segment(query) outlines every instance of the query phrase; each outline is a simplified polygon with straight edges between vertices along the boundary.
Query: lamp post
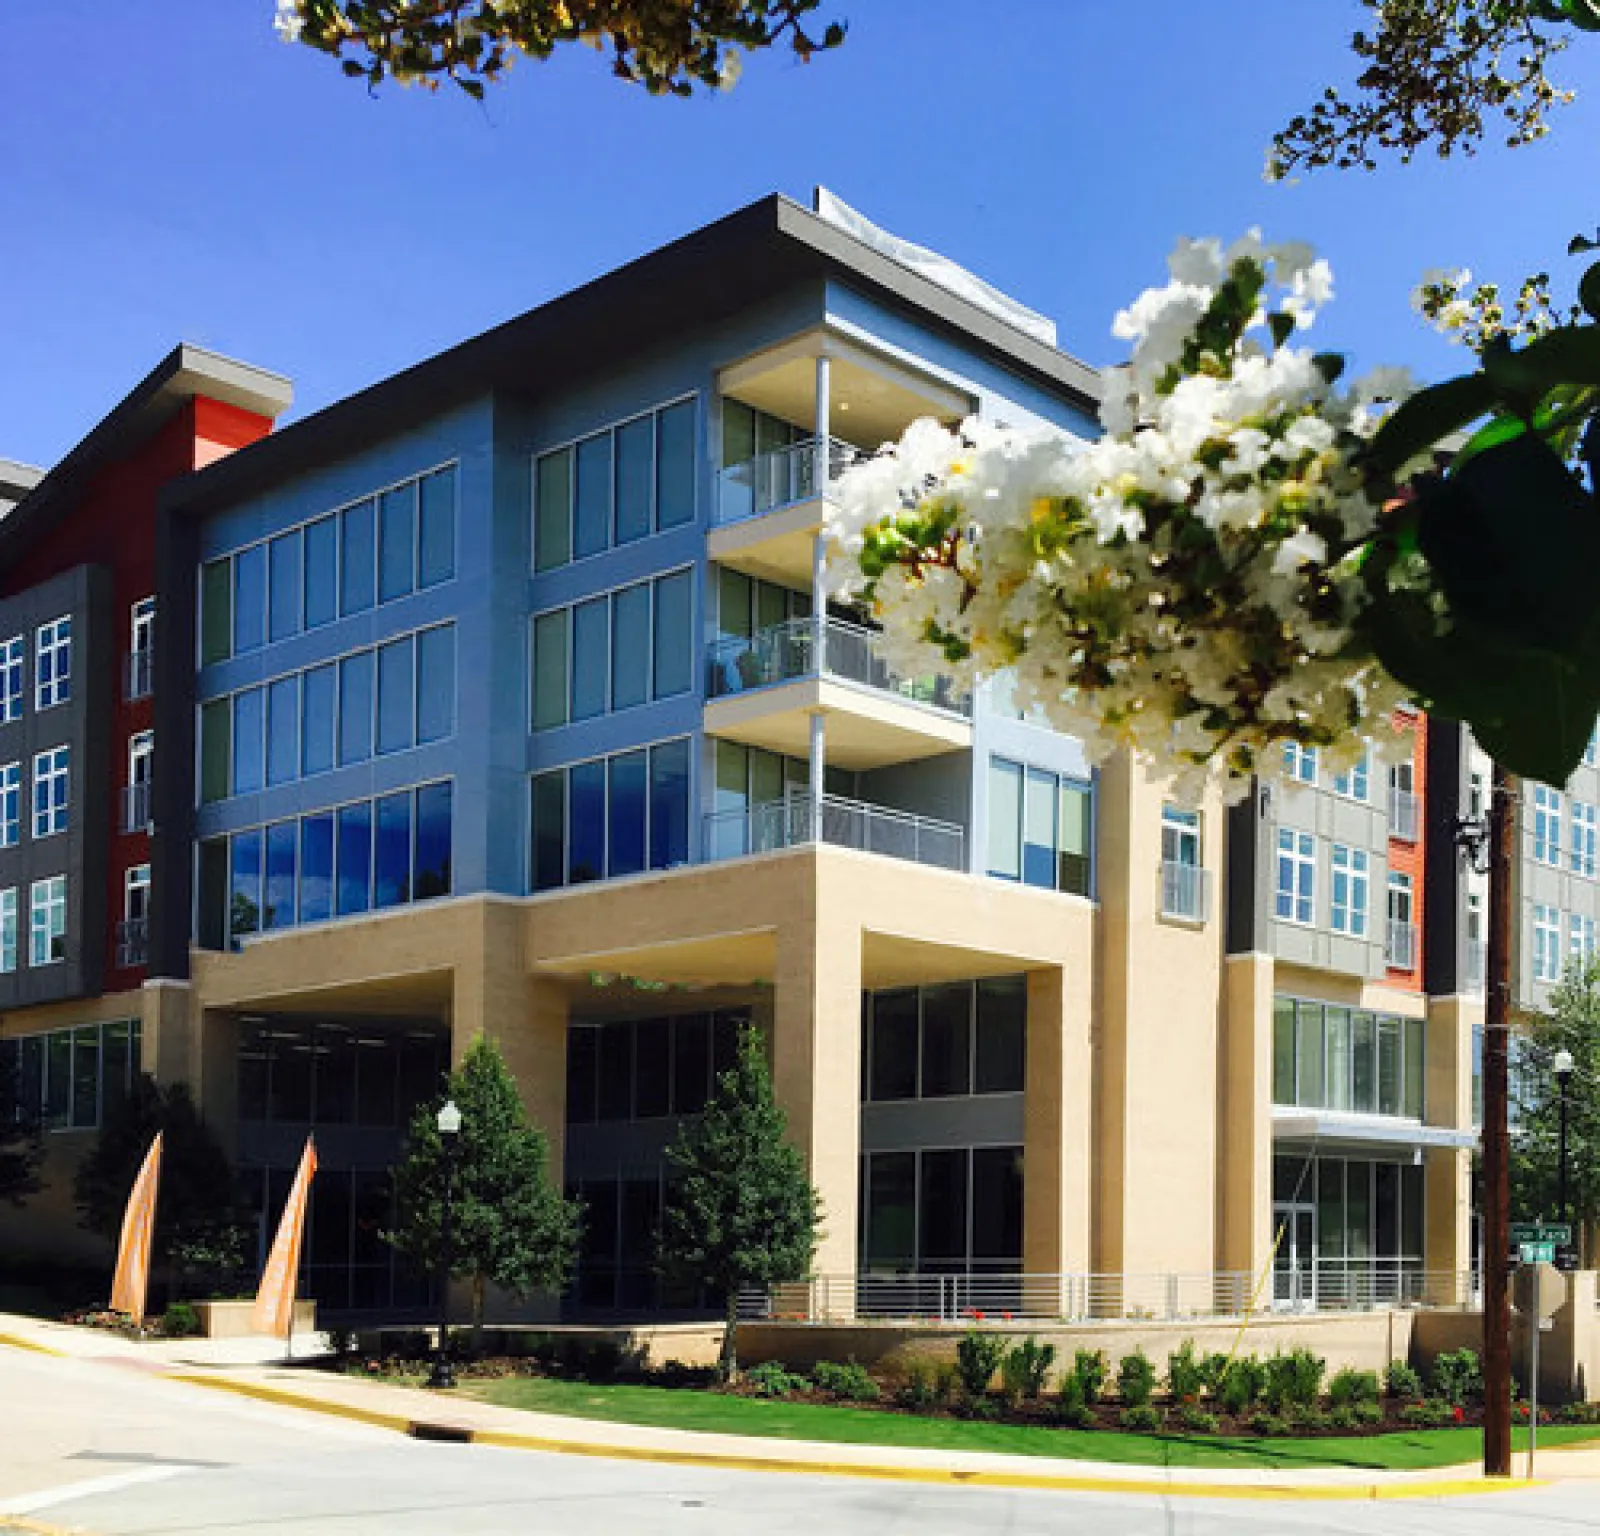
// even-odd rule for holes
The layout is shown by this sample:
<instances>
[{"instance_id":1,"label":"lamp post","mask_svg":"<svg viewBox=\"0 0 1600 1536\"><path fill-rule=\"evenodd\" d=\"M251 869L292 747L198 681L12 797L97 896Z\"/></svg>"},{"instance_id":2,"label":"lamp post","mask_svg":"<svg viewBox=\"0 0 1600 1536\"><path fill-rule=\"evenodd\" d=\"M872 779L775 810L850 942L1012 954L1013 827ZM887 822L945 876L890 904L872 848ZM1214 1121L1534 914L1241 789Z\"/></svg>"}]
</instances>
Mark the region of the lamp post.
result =
<instances>
[{"instance_id":1,"label":"lamp post","mask_svg":"<svg viewBox=\"0 0 1600 1536\"><path fill-rule=\"evenodd\" d=\"M438 1345L428 1383L429 1388L444 1389L453 1388L456 1383L450 1359L449 1340L449 1286L451 1269L453 1184L458 1138L462 1121L461 1111L454 1101L448 1099L437 1113L436 1124L440 1136L444 1177L438 1270L439 1302L439 1324Z\"/></svg>"},{"instance_id":2,"label":"lamp post","mask_svg":"<svg viewBox=\"0 0 1600 1536\"><path fill-rule=\"evenodd\" d=\"M1568 1094L1570 1078L1574 1069L1574 1057L1569 1050L1562 1048L1556 1052L1552 1065L1556 1079L1558 1091L1558 1221L1569 1223L1571 1218L1568 1202Z\"/></svg>"}]
</instances>

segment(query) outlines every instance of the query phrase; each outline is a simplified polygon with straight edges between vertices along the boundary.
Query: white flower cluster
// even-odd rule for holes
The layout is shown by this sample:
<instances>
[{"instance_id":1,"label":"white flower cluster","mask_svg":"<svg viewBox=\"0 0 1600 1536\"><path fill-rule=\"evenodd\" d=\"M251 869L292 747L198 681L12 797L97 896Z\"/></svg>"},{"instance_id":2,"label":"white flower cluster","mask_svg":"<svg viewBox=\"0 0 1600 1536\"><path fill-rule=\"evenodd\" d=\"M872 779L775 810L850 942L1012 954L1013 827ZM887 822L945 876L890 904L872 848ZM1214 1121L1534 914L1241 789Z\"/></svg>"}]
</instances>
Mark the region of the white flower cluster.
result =
<instances>
[{"instance_id":1,"label":"white flower cluster","mask_svg":"<svg viewBox=\"0 0 1600 1536\"><path fill-rule=\"evenodd\" d=\"M1255 232L1227 250L1214 241L1182 241L1170 259L1171 280L1116 316L1115 334L1135 343L1130 366L1107 375L1101 438L1086 445L1056 435L1007 431L973 418L955 432L927 419L843 476L830 522L830 581L841 595L871 600L891 662L912 676L937 666L968 679L1011 670L1019 706L1037 706L1057 728L1081 737L1092 757L1128 747L1193 795L1213 776L1240 793L1248 774L1281 774L1286 742L1320 746L1336 771L1360 758L1363 736L1402 755L1410 746L1389 724L1404 696L1351 629L1363 597L1354 561L1378 520L1353 456L1381 419L1381 404L1409 392L1409 377L1387 369L1340 390L1326 361L1287 342L1331 295L1330 269L1302 246L1266 247Z\"/></svg>"},{"instance_id":2,"label":"white flower cluster","mask_svg":"<svg viewBox=\"0 0 1600 1536\"><path fill-rule=\"evenodd\" d=\"M1512 299L1503 300L1499 285L1488 281L1474 286L1470 269L1429 269L1411 295L1412 308L1446 337L1480 353L1489 342L1502 337L1510 341L1533 341L1565 323L1576 323L1583 314L1575 304L1562 313L1551 299L1548 274L1540 273L1525 279Z\"/></svg>"},{"instance_id":3,"label":"white flower cluster","mask_svg":"<svg viewBox=\"0 0 1600 1536\"><path fill-rule=\"evenodd\" d=\"M273 25L281 41L288 43L294 43L298 41L303 30L304 20L301 11L300 0L277 0L276 9Z\"/></svg>"}]
</instances>

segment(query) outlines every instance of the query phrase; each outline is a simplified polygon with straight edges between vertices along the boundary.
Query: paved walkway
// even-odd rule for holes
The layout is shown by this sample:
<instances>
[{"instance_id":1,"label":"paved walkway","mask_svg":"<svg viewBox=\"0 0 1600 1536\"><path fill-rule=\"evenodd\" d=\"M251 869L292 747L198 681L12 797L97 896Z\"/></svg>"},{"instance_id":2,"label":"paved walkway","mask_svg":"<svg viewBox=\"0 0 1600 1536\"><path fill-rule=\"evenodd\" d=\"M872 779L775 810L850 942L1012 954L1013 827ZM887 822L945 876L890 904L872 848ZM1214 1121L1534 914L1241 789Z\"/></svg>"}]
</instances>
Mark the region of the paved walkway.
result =
<instances>
[{"instance_id":1,"label":"paved walkway","mask_svg":"<svg viewBox=\"0 0 1600 1536\"><path fill-rule=\"evenodd\" d=\"M1421 1498L1508 1491L1526 1483L1486 1482L1477 1465L1394 1472L1344 1468L1247 1469L1170 1468L956 1450L811 1442L709 1433L576 1418L495 1406L459 1396L289 1366L282 1341L257 1339L132 1341L109 1333L0 1314L0 1345L106 1362L252 1398L348 1419L424 1439L457 1440L503 1447L683 1465L983 1486L1181 1494L1217 1498L1366 1499ZM1540 1451L1536 1468L1539 1480L1600 1479L1600 1446ZM313 1357L326 1347L321 1334L296 1340L295 1357ZM1526 1457L1517 1455L1515 1471L1521 1480Z\"/></svg>"}]
</instances>

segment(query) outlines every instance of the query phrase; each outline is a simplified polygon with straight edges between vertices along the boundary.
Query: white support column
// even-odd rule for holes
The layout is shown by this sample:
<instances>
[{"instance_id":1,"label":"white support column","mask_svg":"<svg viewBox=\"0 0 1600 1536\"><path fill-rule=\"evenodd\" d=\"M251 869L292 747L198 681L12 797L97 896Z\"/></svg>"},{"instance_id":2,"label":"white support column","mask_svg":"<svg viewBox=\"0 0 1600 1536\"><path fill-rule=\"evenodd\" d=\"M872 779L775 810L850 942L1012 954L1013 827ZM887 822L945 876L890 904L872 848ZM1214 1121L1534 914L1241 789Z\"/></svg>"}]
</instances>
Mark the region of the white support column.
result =
<instances>
[{"instance_id":1,"label":"white support column","mask_svg":"<svg viewBox=\"0 0 1600 1536\"><path fill-rule=\"evenodd\" d=\"M820 711L810 717L809 789L811 813L811 833L813 842L820 844L822 840L823 789L825 770L825 754L826 716Z\"/></svg>"},{"instance_id":2,"label":"white support column","mask_svg":"<svg viewBox=\"0 0 1600 1536\"><path fill-rule=\"evenodd\" d=\"M825 493L829 471L831 360L824 351L818 355L815 366L814 485L819 498ZM826 611L825 570L826 554L825 533L819 532L813 540L811 583L814 667L819 678L826 673ZM820 712L811 716L809 772L812 839L820 844L822 839L826 733L825 716Z\"/></svg>"},{"instance_id":3,"label":"white support column","mask_svg":"<svg viewBox=\"0 0 1600 1536\"><path fill-rule=\"evenodd\" d=\"M814 472L816 493L820 496L825 490L828 478L831 411L831 360L825 351L816 357L815 370L814 432L815 465Z\"/></svg>"}]
</instances>

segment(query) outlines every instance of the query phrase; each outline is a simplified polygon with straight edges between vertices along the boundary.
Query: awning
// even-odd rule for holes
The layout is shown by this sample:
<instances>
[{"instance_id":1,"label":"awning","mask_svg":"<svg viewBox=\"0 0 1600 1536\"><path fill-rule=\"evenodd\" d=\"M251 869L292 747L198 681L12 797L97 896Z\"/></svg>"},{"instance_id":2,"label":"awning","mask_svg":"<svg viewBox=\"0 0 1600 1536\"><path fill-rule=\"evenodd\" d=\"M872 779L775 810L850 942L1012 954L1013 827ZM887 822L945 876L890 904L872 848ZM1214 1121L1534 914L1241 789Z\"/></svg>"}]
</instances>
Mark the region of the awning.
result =
<instances>
[{"instance_id":1,"label":"awning","mask_svg":"<svg viewBox=\"0 0 1600 1536\"><path fill-rule=\"evenodd\" d=\"M1355 1143L1403 1148L1476 1148L1479 1142L1479 1131L1425 1125L1416 1121L1394 1117L1311 1109L1285 1107L1274 1109L1272 1125L1274 1141L1333 1143Z\"/></svg>"}]
</instances>

